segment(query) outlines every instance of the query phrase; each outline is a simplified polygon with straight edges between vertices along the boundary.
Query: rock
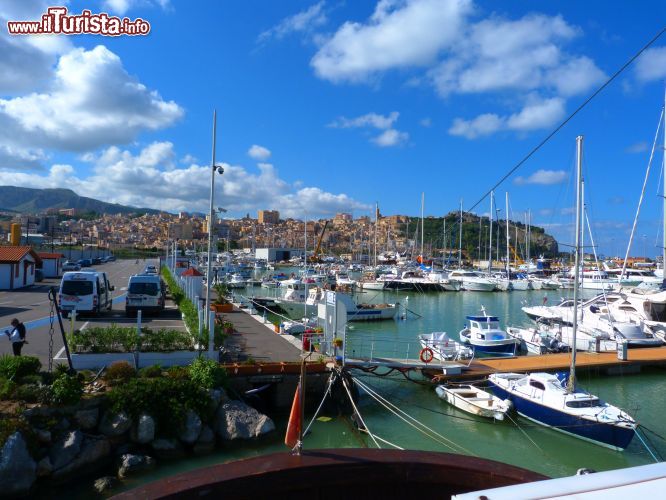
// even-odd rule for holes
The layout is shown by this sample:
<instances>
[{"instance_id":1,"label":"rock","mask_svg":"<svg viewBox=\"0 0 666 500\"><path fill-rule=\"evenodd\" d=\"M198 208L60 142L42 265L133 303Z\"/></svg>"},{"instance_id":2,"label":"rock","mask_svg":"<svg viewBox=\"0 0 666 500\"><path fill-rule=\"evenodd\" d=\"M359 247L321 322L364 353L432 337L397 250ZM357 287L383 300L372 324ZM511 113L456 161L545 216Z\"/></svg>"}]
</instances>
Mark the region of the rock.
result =
<instances>
[{"instance_id":1,"label":"rock","mask_svg":"<svg viewBox=\"0 0 666 500\"><path fill-rule=\"evenodd\" d=\"M45 444L50 444L52 439L52 435L50 431L42 429L37 429L35 433L39 442Z\"/></svg>"},{"instance_id":2,"label":"rock","mask_svg":"<svg viewBox=\"0 0 666 500\"><path fill-rule=\"evenodd\" d=\"M153 468L155 465L155 461L152 457L144 455L125 454L121 458L121 462L118 471L118 478L123 479L130 475Z\"/></svg>"},{"instance_id":3,"label":"rock","mask_svg":"<svg viewBox=\"0 0 666 500\"><path fill-rule=\"evenodd\" d=\"M37 477L45 477L50 475L53 471L53 467L50 459L47 455L37 463L37 467L36 471Z\"/></svg>"},{"instance_id":4,"label":"rock","mask_svg":"<svg viewBox=\"0 0 666 500\"><path fill-rule=\"evenodd\" d=\"M53 478L61 478L69 475L75 472L80 473L88 473L105 465L111 452L111 445L108 439L104 438L95 438L89 437L83 443L80 454L71 462L66 466L53 472Z\"/></svg>"},{"instance_id":5,"label":"rock","mask_svg":"<svg viewBox=\"0 0 666 500\"><path fill-rule=\"evenodd\" d=\"M182 458L184 454L183 448L177 439L168 438L161 438L159 439L155 439L151 444L151 446L158 458L169 459Z\"/></svg>"},{"instance_id":6,"label":"rock","mask_svg":"<svg viewBox=\"0 0 666 500\"><path fill-rule=\"evenodd\" d=\"M53 470L56 471L67 465L79 454L83 440L83 434L79 430L67 432L59 441L58 441L52 446L49 452Z\"/></svg>"},{"instance_id":7,"label":"rock","mask_svg":"<svg viewBox=\"0 0 666 500\"><path fill-rule=\"evenodd\" d=\"M198 438L202 428L202 422L200 417L192 410L188 410L184 423L178 437L183 442L187 444L193 444Z\"/></svg>"},{"instance_id":8,"label":"rock","mask_svg":"<svg viewBox=\"0 0 666 500\"><path fill-rule=\"evenodd\" d=\"M105 476L96 480L95 480L93 485L95 490L99 493L103 493L113 488L118 484L118 480L112 476Z\"/></svg>"},{"instance_id":9,"label":"rock","mask_svg":"<svg viewBox=\"0 0 666 500\"><path fill-rule=\"evenodd\" d=\"M260 413L253 408L240 401L229 401L220 405L216 413L214 421L214 427L216 434L224 440L245 439L249 439L254 438L275 430L275 426L272 420L267 416Z\"/></svg>"},{"instance_id":10,"label":"rock","mask_svg":"<svg viewBox=\"0 0 666 500\"><path fill-rule=\"evenodd\" d=\"M131 418L123 412L116 414L110 412L106 412L99 423L99 432L109 437L121 436L131 428L132 422Z\"/></svg>"},{"instance_id":11,"label":"rock","mask_svg":"<svg viewBox=\"0 0 666 500\"><path fill-rule=\"evenodd\" d=\"M99 408L90 408L92 409L81 410L75 411L74 419L81 429L86 430L92 430L97 426L99 417Z\"/></svg>"},{"instance_id":12,"label":"rock","mask_svg":"<svg viewBox=\"0 0 666 500\"><path fill-rule=\"evenodd\" d=\"M142 444L146 444L154 440L155 434L155 422L153 418L146 414L141 414L136 425L132 428L131 437L132 441Z\"/></svg>"},{"instance_id":13,"label":"rock","mask_svg":"<svg viewBox=\"0 0 666 500\"><path fill-rule=\"evenodd\" d=\"M67 418L63 417L58 423L55 427L55 429L62 431L67 431L70 427L70 422Z\"/></svg>"},{"instance_id":14,"label":"rock","mask_svg":"<svg viewBox=\"0 0 666 500\"><path fill-rule=\"evenodd\" d=\"M203 425L201 431L197 440L193 447L194 454L204 454L212 452L215 448L215 435L212 429L208 425Z\"/></svg>"},{"instance_id":15,"label":"rock","mask_svg":"<svg viewBox=\"0 0 666 500\"><path fill-rule=\"evenodd\" d=\"M213 408L216 409L221 402L225 402L229 400L229 399L226 393L223 389L209 389L209 395L211 399Z\"/></svg>"},{"instance_id":16,"label":"rock","mask_svg":"<svg viewBox=\"0 0 666 500\"><path fill-rule=\"evenodd\" d=\"M29 491L36 479L36 464L30 455L27 448L26 443L21 433L17 432L8 437L0 453L0 491L3 496L16 496L25 494Z\"/></svg>"}]
</instances>

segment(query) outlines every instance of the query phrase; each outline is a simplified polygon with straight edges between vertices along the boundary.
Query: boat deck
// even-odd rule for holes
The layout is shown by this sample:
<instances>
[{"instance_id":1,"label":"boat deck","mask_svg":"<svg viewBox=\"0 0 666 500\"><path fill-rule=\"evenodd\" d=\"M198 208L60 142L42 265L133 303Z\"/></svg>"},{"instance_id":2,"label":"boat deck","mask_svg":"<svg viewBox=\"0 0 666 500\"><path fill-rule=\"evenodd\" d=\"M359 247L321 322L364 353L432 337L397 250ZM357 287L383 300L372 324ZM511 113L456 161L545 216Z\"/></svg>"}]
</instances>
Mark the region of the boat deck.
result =
<instances>
[{"instance_id":1,"label":"boat deck","mask_svg":"<svg viewBox=\"0 0 666 500\"><path fill-rule=\"evenodd\" d=\"M468 380L483 379L492 373L550 371L568 370L570 363L570 353L562 353L554 354L485 359L475 359L461 375L453 375L437 373L437 368L433 367L427 372L433 376L433 382L437 383L455 379ZM644 365L661 366L666 366L666 346L655 348L640 348L628 350L627 362L619 360L616 352L591 353L587 352L578 352L576 358L576 370L582 370L596 368L615 368L619 370L630 370Z\"/></svg>"}]
</instances>

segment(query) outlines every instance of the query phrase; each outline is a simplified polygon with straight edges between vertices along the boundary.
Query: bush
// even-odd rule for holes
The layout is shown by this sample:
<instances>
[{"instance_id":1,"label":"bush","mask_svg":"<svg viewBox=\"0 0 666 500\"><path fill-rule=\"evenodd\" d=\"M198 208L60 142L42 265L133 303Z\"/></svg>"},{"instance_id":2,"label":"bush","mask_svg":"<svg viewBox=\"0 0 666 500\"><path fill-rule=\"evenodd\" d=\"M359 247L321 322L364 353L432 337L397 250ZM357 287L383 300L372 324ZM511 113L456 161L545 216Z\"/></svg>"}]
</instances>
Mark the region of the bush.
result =
<instances>
[{"instance_id":1,"label":"bush","mask_svg":"<svg viewBox=\"0 0 666 500\"><path fill-rule=\"evenodd\" d=\"M32 374L30 375L26 375L17 380L18 383L22 385L27 384L35 385L39 385L43 384L43 378L41 374Z\"/></svg>"},{"instance_id":2,"label":"bush","mask_svg":"<svg viewBox=\"0 0 666 500\"><path fill-rule=\"evenodd\" d=\"M196 306L187 298L179 284L173 276L168 268L163 268L163 275L174 300L180 311L184 316L184 321L192 336L197 336L199 327L199 319ZM204 327L202 339L199 339L199 343L207 346L207 329Z\"/></svg>"},{"instance_id":3,"label":"bush","mask_svg":"<svg viewBox=\"0 0 666 500\"><path fill-rule=\"evenodd\" d=\"M191 380L199 387L209 389L226 385L226 371L216 361L200 357L199 357L190 365L188 370Z\"/></svg>"},{"instance_id":4,"label":"bush","mask_svg":"<svg viewBox=\"0 0 666 500\"><path fill-rule=\"evenodd\" d=\"M48 403L50 400L50 391L47 386L31 384L19 385L14 392L13 399L30 403Z\"/></svg>"},{"instance_id":5,"label":"bush","mask_svg":"<svg viewBox=\"0 0 666 500\"><path fill-rule=\"evenodd\" d=\"M142 368L139 372L139 376L143 378L157 378L162 376L162 367L159 365L153 365Z\"/></svg>"},{"instance_id":6,"label":"bush","mask_svg":"<svg viewBox=\"0 0 666 500\"><path fill-rule=\"evenodd\" d=\"M128 382L130 380L136 377L137 373L134 367L125 361L115 361L106 370L103 376L105 381L112 385L116 385Z\"/></svg>"},{"instance_id":7,"label":"bush","mask_svg":"<svg viewBox=\"0 0 666 500\"><path fill-rule=\"evenodd\" d=\"M7 400L11 399L16 388L16 383L4 377L0 377L0 400Z\"/></svg>"},{"instance_id":8,"label":"bush","mask_svg":"<svg viewBox=\"0 0 666 500\"><path fill-rule=\"evenodd\" d=\"M77 330L70 337L70 341L73 351L78 353L117 352L133 352L137 350L139 338L134 327L123 327L113 324L108 327L91 327L82 331ZM146 327L142 327L141 352L167 352L177 350L186 350L193 349L193 338L186 332L164 328L154 331Z\"/></svg>"},{"instance_id":9,"label":"bush","mask_svg":"<svg viewBox=\"0 0 666 500\"><path fill-rule=\"evenodd\" d=\"M154 418L159 433L169 435L176 435L183 422L188 410L193 410L205 420L210 420L212 409L210 397L206 391L196 385L193 381L185 379L161 378L150 379L144 378L131 379L128 383L112 389L108 394L112 411L118 412L124 411L133 418L138 418L140 414L146 412Z\"/></svg>"},{"instance_id":10,"label":"bush","mask_svg":"<svg viewBox=\"0 0 666 500\"><path fill-rule=\"evenodd\" d=\"M172 379L189 380L190 377L188 369L186 367L176 366L168 368L166 374L168 378Z\"/></svg>"},{"instance_id":11,"label":"bush","mask_svg":"<svg viewBox=\"0 0 666 500\"><path fill-rule=\"evenodd\" d=\"M63 405L68 405L77 403L81 398L83 391L83 384L78 376L70 376L66 374L59 374L56 378L51 386L51 400L54 404Z\"/></svg>"},{"instance_id":12,"label":"bush","mask_svg":"<svg viewBox=\"0 0 666 500\"><path fill-rule=\"evenodd\" d=\"M41 368L41 363L38 358L31 356L18 356L2 355L0 358L0 376L14 380L27 375L37 374Z\"/></svg>"}]
</instances>

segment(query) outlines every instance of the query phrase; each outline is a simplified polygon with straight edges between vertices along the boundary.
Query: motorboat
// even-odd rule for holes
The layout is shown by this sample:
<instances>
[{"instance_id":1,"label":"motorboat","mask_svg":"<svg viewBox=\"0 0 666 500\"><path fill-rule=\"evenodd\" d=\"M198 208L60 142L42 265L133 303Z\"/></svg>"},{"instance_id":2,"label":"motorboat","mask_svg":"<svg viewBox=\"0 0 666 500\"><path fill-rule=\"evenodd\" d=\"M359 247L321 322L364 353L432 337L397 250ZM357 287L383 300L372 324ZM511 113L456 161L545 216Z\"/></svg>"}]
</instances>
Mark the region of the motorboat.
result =
<instances>
[{"instance_id":1,"label":"motorboat","mask_svg":"<svg viewBox=\"0 0 666 500\"><path fill-rule=\"evenodd\" d=\"M547 297L545 297L543 305L531 306L524 306L521 308L529 318L535 321L546 322L564 322L564 318L568 312L572 310L574 303L573 299L563 299L557 304L553 306L546 306Z\"/></svg>"},{"instance_id":2,"label":"motorboat","mask_svg":"<svg viewBox=\"0 0 666 500\"><path fill-rule=\"evenodd\" d=\"M307 301L308 297L311 292L316 294L321 298L321 290L315 286L310 286L299 279L295 278L291 278L281 282L280 288L285 289L283 297L274 299L275 302L284 313L291 318L311 317L317 314L318 300L313 300Z\"/></svg>"},{"instance_id":3,"label":"motorboat","mask_svg":"<svg viewBox=\"0 0 666 500\"><path fill-rule=\"evenodd\" d=\"M434 389L440 398L457 408L468 413L481 417L490 418L500 421L504 420L505 415L511 408L511 403L502 399L473 385L464 384L462 385L439 385Z\"/></svg>"},{"instance_id":4,"label":"motorboat","mask_svg":"<svg viewBox=\"0 0 666 500\"><path fill-rule=\"evenodd\" d=\"M247 285L247 279L239 273L234 273L231 277L226 283L228 288L231 289L245 288Z\"/></svg>"},{"instance_id":5,"label":"motorboat","mask_svg":"<svg viewBox=\"0 0 666 500\"><path fill-rule=\"evenodd\" d=\"M357 304L349 294L336 292L337 299L345 305L347 312L347 321L372 321L393 319L398 311L398 304L392 303L361 303Z\"/></svg>"},{"instance_id":6,"label":"motorboat","mask_svg":"<svg viewBox=\"0 0 666 500\"><path fill-rule=\"evenodd\" d=\"M495 291L497 288L496 282L491 278L474 271L458 269L460 270L454 270L449 273L448 279L460 281L462 285L461 288L468 291Z\"/></svg>"},{"instance_id":7,"label":"motorboat","mask_svg":"<svg viewBox=\"0 0 666 500\"><path fill-rule=\"evenodd\" d=\"M482 310L483 315L473 315L465 317L469 325L459 332L461 342L473 348L475 353L480 353L494 355L514 355L518 349L519 341L513 337L509 336L507 332L499 328L499 319L495 316L489 316L485 314L485 310Z\"/></svg>"},{"instance_id":8,"label":"motorboat","mask_svg":"<svg viewBox=\"0 0 666 500\"><path fill-rule=\"evenodd\" d=\"M459 342L457 342L450 338L446 332L433 332L429 334L420 334L418 338L423 350L424 349L430 348L433 354L433 359L440 361L449 361L463 359L469 359L473 357L474 352L472 348Z\"/></svg>"},{"instance_id":9,"label":"motorboat","mask_svg":"<svg viewBox=\"0 0 666 500\"><path fill-rule=\"evenodd\" d=\"M637 425L633 418L622 410L605 402L593 395L580 390L568 390L565 384L565 377L558 377L552 374L539 372L530 374L504 373L490 374L489 379L492 389L497 397L511 401L518 414L535 422L573 436L614 449L623 450L628 446L634 436Z\"/></svg>"},{"instance_id":10,"label":"motorboat","mask_svg":"<svg viewBox=\"0 0 666 500\"><path fill-rule=\"evenodd\" d=\"M550 325L541 324L534 327L523 328L519 327L507 327L506 331L512 337L516 339L520 342L520 350L529 354L542 355L540 354L568 352L570 347L562 341L561 334L556 331L552 330Z\"/></svg>"}]
</instances>

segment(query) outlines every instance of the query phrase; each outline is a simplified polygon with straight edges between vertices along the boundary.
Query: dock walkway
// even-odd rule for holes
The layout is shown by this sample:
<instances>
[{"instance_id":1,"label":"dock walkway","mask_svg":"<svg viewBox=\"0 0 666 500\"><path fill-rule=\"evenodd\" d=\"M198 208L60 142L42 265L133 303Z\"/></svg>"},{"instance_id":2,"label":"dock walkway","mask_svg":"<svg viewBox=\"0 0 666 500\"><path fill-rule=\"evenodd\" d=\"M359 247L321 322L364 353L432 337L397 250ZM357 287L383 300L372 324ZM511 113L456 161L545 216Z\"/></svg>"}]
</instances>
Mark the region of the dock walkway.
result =
<instances>
[{"instance_id":1,"label":"dock walkway","mask_svg":"<svg viewBox=\"0 0 666 500\"><path fill-rule=\"evenodd\" d=\"M570 354L566 353L552 354L503 358L481 359L474 360L467 369L459 375L434 374L433 382L442 382L455 379L475 380L484 378L493 373L547 371L547 372L568 370L570 363ZM591 353L587 352L578 352L576 358L576 369L607 368L615 370L620 373L624 370L640 369L640 366L666 366L666 346L656 348L645 348L629 349L627 361L618 360L616 352Z\"/></svg>"},{"instance_id":2,"label":"dock walkway","mask_svg":"<svg viewBox=\"0 0 666 500\"><path fill-rule=\"evenodd\" d=\"M296 362L301 361L301 345L299 340L289 335L280 335L275 332L273 324L264 322L262 316L250 314L248 310L239 308L235 303L233 312L225 314L225 319L233 323L237 333L232 334L227 341L227 346L230 350L242 353L240 359L249 357L258 362Z\"/></svg>"}]
</instances>

